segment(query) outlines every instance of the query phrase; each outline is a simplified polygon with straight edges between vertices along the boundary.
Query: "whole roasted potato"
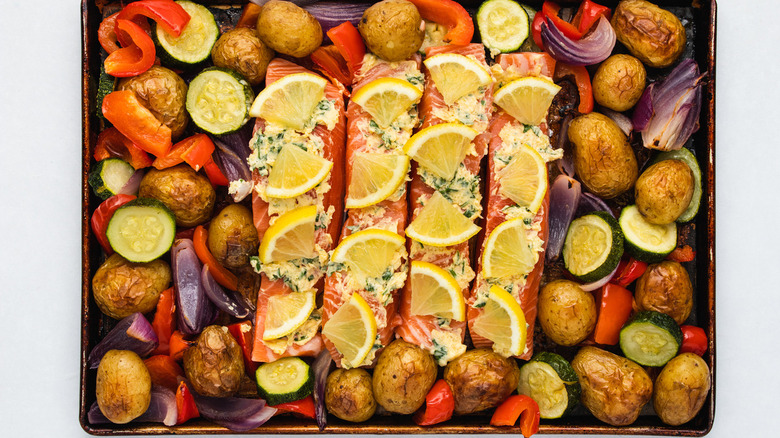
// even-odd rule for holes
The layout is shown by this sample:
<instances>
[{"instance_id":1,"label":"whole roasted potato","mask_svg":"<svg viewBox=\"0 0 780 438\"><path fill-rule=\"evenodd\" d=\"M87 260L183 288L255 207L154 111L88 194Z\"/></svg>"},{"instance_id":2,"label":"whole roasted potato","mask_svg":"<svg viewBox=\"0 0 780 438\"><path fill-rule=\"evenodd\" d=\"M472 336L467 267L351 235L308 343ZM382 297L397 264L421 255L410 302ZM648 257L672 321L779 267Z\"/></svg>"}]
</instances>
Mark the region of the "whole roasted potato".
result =
<instances>
[{"instance_id":1,"label":"whole roasted potato","mask_svg":"<svg viewBox=\"0 0 780 438\"><path fill-rule=\"evenodd\" d=\"M584 185L594 194L607 199L615 197L630 189L636 181L638 172L638 166L636 158L626 136L611 119L601 114L593 112L575 118L571 121L568 132L568 139L573 143L573 156L575 171Z\"/></svg>"},{"instance_id":2,"label":"whole roasted potato","mask_svg":"<svg viewBox=\"0 0 780 438\"><path fill-rule=\"evenodd\" d=\"M212 48L211 57L215 66L234 70L243 75L251 85L257 85L264 81L267 67L275 53L263 43L255 30L241 27L230 30L222 34Z\"/></svg>"},{"instance_id":3,"label":"whole roasted potato","mask_svg":"<svg viewBox=\"0 0 780 438\"><path fill-rule=\"evenodd\" d=\"M338 369L328 375L325 392L325 404L328 412L343 420L353 422L364 422L373 416L377 407L373 392L372 377L366 370L359 368L348 369Z\"/></svg>"},{"instance_id":4,"label":"whole roasted potato","mask_svg":"<svg viewBox=\"0 0 780 438\"><path fill-rule=\"evenodd\" d=\"M674 222L687 208L692 198L694 189L694 179L690 168L684 161L673 159L661 161L650 166L637 179L635 187L635 194L637 209L648 222L660 225L665 225Z\"/></svg>"},{"instance_id":5,"label":"whole roasted potato","mask_svg":"<svg viewBox=\"0 0 780 438\"><path fill-rule=\"evenodd\" d=\"M595 347L587 346L579 350L571 364L578 376L582 389L582 403L600 420L614 426L622 426L631 424L636 420L643 406L650 400L653 389L653 382L643 368L630 360Z\"/></svg>"},{"instance_id":6,"label":"whole roasted potato","mask_svg":"<svg viewBox=\"0 0 780 438\"><path fill-rule=\"evenodd\" d=\"M258 35L264 44L276 52L296 57L304 57L309 55L321 45L323 37L322 29L318 21L307 11L288 1L271 0L262 7L256 26Z\"/></svg>"},{"instance_id":7,"label":"whole roasted potato","mask_svg":"<svg viewBox=\"0 0 780 438\"><path fill-rule=\"evenodd\" d=\"M561 279L548 283L542 288L538 300L538 320L545 334L555 343L565 346L573 346L585 339L595 328L597 316L595 301L592 294L585 291L575 282Z\"/></svg>"},{"instance_id":8,"label":"whole roasted potato","mask_svg":"<svg viewBox=\"0 0 780 438\"><path fill-rule=\"evenodd\" d=\"M94 300L103 313L115 319L122 319L136 312L147 313L155 309L160 295L169 285L171 281L171 271L168 263L160 259L144 263L136 263L128 261L120 255L115 253L108 258L98 269L92 280L92 287Z\"/></svg>"},{"instance_id":9,"label":"whole roasted potato","mask_svg":"<svg viewBox=\"0 0 780 438\"><path fill-rule=\"evenodd\" d=\"M600 65L593 77L592 85L594 98L598 104L610 109L621 112L632 108L640 99L645 88L646 78L646 70L640 61L633 56L622 54L617 54L609 57Z\"/></svg>"},{"instance_id":10,"label":"whole roasted potato","mask_svg":"<svg viewBox=\"0 0 780 438\"><path fill-rule=\"evenodd\" d=\"M185 350L183 357L184 370L193 387L199 394L215 397L226 397L234 395L239 389L244 373L243 353L240 347L225 326L212 325L205 328L199 336L195 344Z\"/></svg>"},{"instance_id":11,"label":"whole roasted potato","mask_svg":"<svg viewBox=\"0 0 780 438\"><path fill-rule=\"evenodd\" d=\"M377 56L388 61L399 61L407 59L419 50L425 37L425 28L421 17L415 5L406 0L384 0L366 9L359 24L358 29L364 40L368 49Z\"/></svg>"},{"instance_id":12,"label":"whole roasted potato","mask_svg":"<svg viewBox=\"0 0 780 438\"><path fill-rule=\"evenodd\" d=\"M447 364L444 371L444 378L451 387L455 401L455 412L459 414L466 414L476 412L495 407L509 396L517 387L519 380L519 368L516 361L511 358L506 358L488 349L482 348L467 351L457 358Z\"/></svg>"},{"instance_id":13,"label":"whole roasted potato","mask_svg":"<svg viewBox=\"0 0 780 438\"><path fill-rule=\"evenodd\" d=\"M122 424L127 423L140 416L148 409L151 399L151 376L143 361L135 352L127 350L110 350L103 356L98 367L96 383L96 397L98 406L102 414L113 423Z\"/></svg>"},{"instance_id":14,"label":"whole roasted potato","mask_svg":"<svg viewBox=\"0 0 780 438\"><path fill-rule=\"evenodd\" d=\"M377 361L373 375L373 391L377 402L387 411L402 414L411 414L421 407L428 392L435 382L437 374L437 367L432 355L416 345L397 339L388 345L382 352Z\"/></svg>"},{"instance_id":15,"label":"whole roasted potato","mask_svg":"<svg viewBox=\"0 0 780 438\"><path fill-rule=\"evenodd\" d=\"M174 214L176 218L176 225L184 227L192 227L204 223L210 219L216 198L216 194L208 178L196 172L187 164L180 165L161 170L151 168L142 179L139 188L139 197L147 197L157 199L167 206Z\"/></svg>"},{"instance_id":16,"label":"whole roasted potato","mask_svg":"<svg viewBox=\"0 0 780 438\"><path fill-rule=\"evenodd\" d=\"M684 50L686 41L686 32L679 19L672 13L644 0L621 0L614 12L611 22L618 40L627 47L629 51L647 65L653 67L666 67L671 65L677 60Z\"/></svg>"},{"instance_id":17,"label":"whole roasted potato","mask_svg":"<svg viewBox=\"0 0 780 438\"><path fill-rule=\"evenodd\" d=\"M693 304L693 289L688 272L680 263L673 261L663 261L656 264L650 264L644 274L638 279L636 284L635 299L637 310L652 310L667 314L673 318L677 324L683 324L691 313Z\"/></svg>"},{"instance_id":18,"label":"whole roasted potato","mask_svg":"<svg viewBox=\"0 0 780 438\"><path fill-rule=\"evenodd\" d=\"M210 222L207 244L214 257L224 266L230 268L238 268L249 265L249 256L256 255L259 245L259 240L257 230L253 223L252 214L249 209L239 204L230 204L217 214Z\"/></svg>"},{"instance_id":19,"label":"whole roasted potato","mask_svg":"<svg viewBox=\"0 0 780 438\"><path fill-rule=\"evenodd\" d=\"M656 413L664 423L674 426L683 424L694 418L702 407L710 390L711 383L709 369L705 361L700 357L692 353L683 353L672 359L666 364L656 379L653 397L653 405Z\"/></svg>"},{"instance_id":20,"label":"whole roasted potato","mask_svg":"<svg viewBox=\"0 0 780 438\"><path fill-rule=\"evenodd\" d=\"M171 70L161 66L152 66L149 70L137 76L121 79L118 84L118 90L130 90L134 92L141 104L151 111L156 118L172 130L172 138L176 139L183 133L188 123L189 119L185 106L185 102L188 88L184 80L177 74Z\"/></svg>"}]
</instances>

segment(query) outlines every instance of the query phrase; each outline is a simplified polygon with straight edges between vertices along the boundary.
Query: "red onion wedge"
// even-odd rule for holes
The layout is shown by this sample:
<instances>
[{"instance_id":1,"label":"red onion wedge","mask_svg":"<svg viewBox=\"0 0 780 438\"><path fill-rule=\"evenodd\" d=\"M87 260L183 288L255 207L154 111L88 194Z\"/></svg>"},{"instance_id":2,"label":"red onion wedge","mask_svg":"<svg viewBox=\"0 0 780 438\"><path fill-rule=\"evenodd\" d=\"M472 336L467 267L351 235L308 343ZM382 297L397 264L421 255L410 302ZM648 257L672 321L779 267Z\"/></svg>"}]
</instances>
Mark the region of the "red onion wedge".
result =
<instances>
[{"instance_id":1,"label":"red onion wedge","mask_svg":"<svg viewBox=\"0 0 780 438\"><path fill-rule=\"evenodd\" d=\"M192 241L188 239L180 239L175 242L171 251L173 276L176 295L176 302L178 318L178 327L185 335L192 335L200 333L216 316L216 312L211 303L206 296L204 287L201 278L201 264L195 252Z\"/></svg>"},{"instance_id":2,"label":"red onion wedge","mask_svg":"<svg viewBox=\"0 0 780 438\"><path fill-rule=\"evenodd\" d=\"M204 265L201 272L201 279L204 287L205 293L209 300L220 310L239 319L244 319L251 315L251 311L243 304L243 300L236 299L236 297L223 289L216 281L210 272L208 265Z\"/></svg>"},{"instance_id":3,"label":"red onion wedge","mask_svg":"<svg viewBox=\"0 0 780 438\"><path fill-rule=\"evenodd\" d=\"M251 192L252 184L252 176L247 162L247 158L251 152L249 149L248 144L241 146L241 137L237 137L239 141L234 141L230 144L213 138L216 148L214 155L216 164L231 183L229 187L229 193L232 195L234 202L240 202Z\"/></svg>"},{"instance_id":4,"label":"red onion wedge","mask_svg":"<svg viewBox=\"0 0 780 438\"><path fill-rule=\"evenodd\" d=\"M90 369L96 369L105 354L111 349L135 351L141 357L146 356L158 346L158 338L153 328L147 319L140 313L135 313L121 320L91 351L88 358L87 363Z\"/></svg>"},{"instance_id":5,"label":"red onion wedge","mask_svg":"<svg viewBox=\"0 0 780 438\"><path fill-rule=\"evenodd\" d=\"M603 286L609 282L613 278L619 268L619 264L613 271L601 279L595 281L590 283L580 285L580 288L585 291L590 292L595 290Z\"/></svg>"},{"instance_id":6,"label":"red onion wedge","mask_svg":"<svg viewBox=\"0 0 780 438\"><path fill-rule=\"evenodd\" d=\"M615 216L610 207L600 198L588 192L583 192L580 198L580 202L575 213L575 217L578 217L598 211L605 211L614 217Z\"/></svg>"},{"instance_id":7,"label":"red onion wedge","mask_svg":"<svg viewBox=\"0 0 780 438\"><path fill-rule=\"evenodd\" d=\"M550 190L549 231L546 258L548 262L556 260L559 256L570 224L573 218L580 200L581 190L581 186L579 182L565 175L559 175L553 183Z\"/></svg>"},{"instance_id":8,"label":"red onion wedge","mask_svg":"<svg viewBox=\"0 0 780 438\"><path fill-rule=\"evenodd\" d=\"M333 43L327 35L329 30L347 21L351 22L356 28L366 9L370 6L372 2L346 2L324 1L308 5L303 7L318 20L322 28L324 40L323 45Z\"/></svg>"},{"instance_id":9,"label":"red onion wedge","mask_svg":"<svg viewBox=\"0 0 780 438\"><path fill-rule=\"evenodd\" d=\"M332 358L328 350L324 349L317 357L312 366L312 370L315 379L314 386L313 396L315 404L315 409L316 421L320 431L324 430L327 423L327 415L325 405L325 394L326 380L333 362Z\"/></svg>"},{"instance_id":10,"label":"red onion wedge","mask_svg":"<svg viewBox=\"0 0 780 438\"><path fill-rule=\"evenodd\" d=\"M633 131L634 127L632 119L621 113L607 108L602 107L598 109L601 113L613 120L616 124L626 136L629 136L632 131Z\"/></svg>"},{"instance_id":11,"label":"red onion wedge","mask_svg":"<svg viewBox=\"0 0 780 438\"><path fill-rule=\"evenodd\" d=\"M265 401L261 399L250 399L230 397L221 398L198 395L194 390L192 393L199 412L202 417L235 432L245 432L256 428L262 425L276 413L277 409L266 405Z\"/></svg>"},{"instance_id":12,"label":"red onion wedge","mask_svg":"<svg viewBox=\"0 0 780 438\"><path fill-rule=\"evenodd\" d=\"M570 123L574 116L570 113L565 116L562 122L558 136L556 149L563 149L564 153L563 157L556 162L557 166L561 173L573 178L575 176L575 172L571 148L568 139L568 130Z\"/></svg>"},{"instance_id":13,"label":"red onion wedge","mask_svg":"<svg viewBox=\"0 0 780 438\"><path fill-rule=\"evenodd\" d=\"M128 180L122 187L117 194L137 195L140 183L145 173L143 169L138 169L131 176Z\"/></svg>"},{"instance_id":14,"label":"red onion wedge","mask_svg":"<svg viewBox=\"0 0 780 438\"><path fill-rule=\"evenodd\" d=\"M633 111L632 120L634 127L637 131L643 131L647 127L653 112L653 103L652 99L653 91L657 83L652 83L646 87L640 99L635 106Z\"/></svg>"},{"instance_id":15,"label":"red onion wedge","mask_svg":"<svg viewBox=\"0 0 780 438\"><path fill-rule=\"evenodd\" d=\"M131 422L147 422L162 423L167 426L174 426L176 423L178 410L174 393L170 389L157 385L152 385L150 403L145 413ZM87 414L87 419L90 424L105 424L112 423L103 414L100 410L97 402L93 402Z\"/></svg>"},{"instance_id":16,"label":"red onion wedge","mask_svg":"<svg viewBox=\"0 0 780 438\"><path fill-rule=\"evenodd\" d=\"M551 20L547 19L541 24L541 37L546 51L555 59L575 66L586 66L596 64L609 57L616 43L616 35L609 21L602 15L593 31L577 41L570 39L554 26Z\"/></svg>"}]
</instances>

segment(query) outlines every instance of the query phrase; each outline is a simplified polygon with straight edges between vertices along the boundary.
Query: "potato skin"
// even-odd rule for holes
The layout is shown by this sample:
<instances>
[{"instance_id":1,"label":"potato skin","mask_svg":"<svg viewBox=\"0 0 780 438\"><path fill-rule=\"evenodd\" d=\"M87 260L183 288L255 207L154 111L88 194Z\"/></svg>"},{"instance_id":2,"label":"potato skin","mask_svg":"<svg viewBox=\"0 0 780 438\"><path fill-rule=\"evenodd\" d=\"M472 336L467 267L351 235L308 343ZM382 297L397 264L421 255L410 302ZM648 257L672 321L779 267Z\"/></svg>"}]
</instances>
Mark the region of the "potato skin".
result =
<instances>
[{"instance_id":1,"label":"potato skin","mask_svg":"<svg viewBox=\"0 0 780 438\"><path fill-rule=\"evenodd\" d=\"M661 371L655 382L655 388L653 396L653 405L656 413L664 423L674 426L686 423L695 417L701 409L709 392L711 385L709 369L705 361L700 357L692 353L683 353L669 361Z\"/></svg>"},{"instance_id":2,"label":"potato skin","mask_svg":"<svg viewBox=\"0 0 780 438\"><path fill-rule=\"evenodd\" d=\"M102 414L113 423L120 424L125 424L140 416L148 409L151 399L151 376L142 359L135 352L127 350L110 350L103 356L97 370L96 389L96 397L98 406Z\"/></svg>"},{"instance_id":3,"label":"potato skin","mask_svg":"<svg viewBox=\"0 0 780 438\"><path fill-rule=\"evenodd\" d=\"M637 310L652 310L667 314L673 318L677 324L683 324L691 313L693 304L693 290L690 278L687 271L680 263L672 261L663 261L656 264L650 264L644 274L638 279L636 284L635 299Z\"/></svg>"},{"instance_id":4,"label":"potato skin","mask_svg":"<svg viewBox=\"0 0 780 438\"><path fill-rule=\"evenodd\" d=\"M212 60L215 66L234 70L242 75L253 86L258 85L264 81L268 64L274 56L274 51L263 43L254 29L244 28L234 28L222 34L213 46L211 54Z\"/></svg>"},{"instance_id":5,"label":"potato skin","mask_svg":"<svg viewBox=\"0 0 780 438\"><path fill-rule=\"evenodd\" d=\"M399 61L407 59L419 50L425 37L425 28L421 26L422 20L418 10L411 2L404 0L384 0L369 7L364 13L358 28L370 52L388 61Z\"/></svg>"},{"instance_id":6,"label":"potato skin","mask_svg":"<svg viewBox=\"0 0 780 438\"><path fill-rule=\"evenodd\" d=\"M593 194L606 199L615 197L630 189L635 183L638 173L638 166L636 158L626 136L612 120L601 114L593 112L575 118L571 121L568 132L568 139L573 143L573 156L575 171L583 183Z\"/></svg>"},{"instance_id":7,"label":"potato skin","mask_svg":"<svg viewBox=\"0 0 780 438\"><path fill-rule=\"evenodd\" d=\"M100 310L105 314L115 319L122 319L136 312L147 313L155 309L160 295L169 286L172 277L170 267L165 261L158 259L144 263L136 263L128 261L120 255L115 253L108 258L97 270L92 280L93 297Z\"/></svg>"},{"instance_id":8,"label":"potato skin","mask_svg":"<svg viewBox=\"0 0 780 438\"><path fill-rule=\"evenodd\" d=\"M244 372L243 354L241 348L225 326L212 325L205 328L200 335L195 344L185 350L183 358L183 368L194 389L200 394L215 397L226 397L234 395L239 389Z\"/></svg>"},{"instance_id":9,"label":"potato skin","mask_svg":"<svg viewBox=\"0 0 780 438\"><path fill-rule=\"evenodd\" d=\"M181 164L170 168L159 170L152 168L146 173L141 181L139 189L139 197L147 197L157 199L167 206L175 215L177 226L192 227L204 223L210 219L216 198L216 194L208 178L196 172L187 164Z\"/></svg>"},{"instance_id":10,"label":"potato skin","mask_svg":"<svg viewBox=\"0 0 780 438\"><path fill-rule=\"evenodd\" d=\"M653 388L653 382L643 368L630 360L595 347L587 346L579 350L571 364L578 376L582 389L582 403L600 420L614 426L624 426L633 423L637 418L643 406L651 399Z\"/></svg>"},{"instance_id":11,"label":"potato skin","mask_svg":"<svg viewBox=\"0 0 780 438\"><path fill-rule=\"evenodd\" d=\"M693 175L689 166L680 160L671 159L656 163L647 168L638 178L635 187L635 197L638 210L647 221L654 224L663 225L674 222L681 215L685 212L693 196L694 186Z\"/></svg>"},{"instance_id":12,"label":"potato skin","mask_svg":"<svg viewBox=\"0 0 780 438\"><path fill-rule=\"evenodd\" d=\"M428 392L435 382L437 373L437 367L432 355L419 347L398 339L388 345L382 352L377 362L373 376L373 390L376 401L387 411L402 414L411 414L421 407Z\"/></svg>"},{"instance_id":13,"label":"potato skin","mask_svg":"<svg viewBox=\"0 0 780 438\"><path fill-rule=\"evenodd\" d=\"M646 71L641 62L633 56L622 54L617 54L609 57L599 66L594 76L592 85L594 98L598 104L610 109L621 112L632 108L640 99L645 88L646 80Z\"/></svg>"},{"instance_id":14,"label":"potato skin","mask_svg":"<svg viewBox=\"0 0 780 438\"><path fill-rule=\"evenodd\" d=\"M172 138L176 139L183 133L189 121L189 117L185 107L185 103L188 87L184 80L177 74L171 70L161 66L152 66L149 70L137 76L121 79L118 84L118 90L132 90L143 106L150 110L157 119L172 130Z\"/></svg>"},{"instance_id":15,"label":"potato skin","mask_svg":"<svg viewBox=\"0 0 780 438\"><path fill-rule=\"evenodd\" d=\"M455 414L466 414L480 411L494 407L503 401L516 389L519 382L520 371L516 361L511 358L505 358L489 349L483 348L467 351L446 365L444 372L444 378L452 389L455 401Z\"/></svg>"},{"instance_id":16,"label":"potato skin","mask_svg":"<svg viewBox=\"0 0 780 438\"><path fill-rule=\"evenodd\" d=\"M671 65L677 60L684 50L686 42L686 32L679 19L672 13L644 0L621 0L614 12L611 22L612 26L615 30L618 41L625 45L632 54L651 67L666 67Z\"/></svg>"},{"instance_id":17,"label":"potato skin","mask_svg":"<svg viewBox=\"0 0 780 438\"><path fill-rule=\"evenodd\" d=\"M276 52L296 57L304 57L309 55L321 45L323 38L322 28L317 20L307 11L288 1L271 0L262 7L256 26L258 35L262 42Z\"/></svg>"},{"instance_id":18,"label":"potato skin","mask_svg":"<svg viewBox=\"0 0 780 438\"><path fill-rule=\"evenodd\" d=\"M353 422L363 422L372 417L376 411L377 405L373 392L372 377L366 370L360 368L346 369L337 369L329 375L326 382L325 397L325 402L328 412L343 420Z\"/></svg>"},{"instance_id":19,"label":"potato skin","mask_svg":"<svg viewBox=\"0 0 780 438\"><path fill-rule=\"evenodd\" d=\"M230 204L218 213L210 222L207 243L209 249L214 256L223 266L234 269L249 265L249 257L257 254L259 243L258 233L252 219L252 214L249 209L239 204Z\"/></svg>"},{"instance_id":20,"label":"potato skin","mask_svg":"<svg viewBox=\"0 0 780 438\"><path fill-rule=\"evenodd\" d=\"M556 280L545 285L541 290L538 300L538 320L545 334L554 342L563 346L573 346L584 340L595 328L597 315L595 302L593 295L581 289L577 283L567 280Z\"/></svg>"}]
</instances>

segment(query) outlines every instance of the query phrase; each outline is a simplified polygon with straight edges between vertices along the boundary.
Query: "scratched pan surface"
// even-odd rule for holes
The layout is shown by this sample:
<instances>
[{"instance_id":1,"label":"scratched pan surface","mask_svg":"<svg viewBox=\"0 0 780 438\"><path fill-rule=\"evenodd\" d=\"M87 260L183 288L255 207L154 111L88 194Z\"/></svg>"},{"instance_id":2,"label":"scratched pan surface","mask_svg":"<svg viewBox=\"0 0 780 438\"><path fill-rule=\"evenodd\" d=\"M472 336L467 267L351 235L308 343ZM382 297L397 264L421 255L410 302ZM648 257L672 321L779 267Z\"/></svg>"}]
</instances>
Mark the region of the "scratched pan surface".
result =
<instances>
[{"instance_id":1,"label":"scratched pan surface","mask_svg":"<svg viewBox=\"0 0 780 438\"><path fill-rule=\"evenodd\" d=\"M582 407L563 419L542 421L539 434L596 434L702 436L709 432L714 421L715 363L715 182L714 168L715 146L715 64L716 0L659 0L655 3L671 10L681 18L686 28L689 42L684 57L694 57L702 71L709 71L704 91L700 130L692 137L692 146L702 170L703 198L699 213L695 221L680 228L681 239L696 249L696 259L689 268L694 287L695 303L692 315L688 322L704 328L709 338L709 348L704 357L711 369L712 389L701 412L690 422L678 427L665 426L654 414L651 406L646 406L637 421L629 427L613 427L599 421ZM91 298L91 278L105 257L90 230L89 217L99 203L87 184L87 176L97 135L103 127L95 114L95 99L101 59L101 50L97 40L97 28L103 16L101 9L108 1L82 0L82 116L83 120L82 169L82 310L80 373L81 380L79 421L86 432L95 435L212 434L225 434L231 431L203 420L192 420L181 426L167 427L160 424L134 423L123 425L89 424L86 413L95 399L95 371L86 367L86 358L90 350L102 337L110 321L102 315ZM489 426L489 414L456 417L441 425L425 428L414 425L410 416L376 416L366 423L353 424L330 417L325 433L338 434L415 434L438 433L519 433L518 428L497 428ZM319 432L313 422L280 415L249 434L313 434ZM221 27L231 27L240 14L241 1L198 0L212 7ZM473 13L480 1L461 1ZM548 347L544 337L537 333L539 347ZM666 73L650 69L647 74L652 78ZM570 359L575 350L557 350ZM528 0L528 4L539 7L541 2ZM601 1L613 8L617 1Z\"/></svg>"}]
</instances>

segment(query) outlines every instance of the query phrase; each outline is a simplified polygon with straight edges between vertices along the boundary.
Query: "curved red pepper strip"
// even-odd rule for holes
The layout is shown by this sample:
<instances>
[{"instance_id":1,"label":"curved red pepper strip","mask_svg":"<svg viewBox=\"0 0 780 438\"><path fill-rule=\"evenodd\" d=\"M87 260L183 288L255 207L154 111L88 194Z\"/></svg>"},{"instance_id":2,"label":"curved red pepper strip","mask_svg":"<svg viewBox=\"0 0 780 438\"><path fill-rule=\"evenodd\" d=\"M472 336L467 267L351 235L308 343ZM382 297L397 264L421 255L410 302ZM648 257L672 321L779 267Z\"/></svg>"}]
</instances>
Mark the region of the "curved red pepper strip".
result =
<instances>
[{"instance_id":1,"label":"curved red pepper strip","mask_svg":"<svg viewBox=\"0 0 780 438\"><path fill-rule=\"evenodd\" d=\"M540 49L544 50L543 42L541 36L541 26L544 21L545 17L543 11L538 11L535 15L532 22L532 37L535 43Z\"/></svg>"},{"instance_id":2,"label":"curved red pepper strip","mask_svg":"<svg viewBox=\"0 0 780 438\"><path fill-rule=\"evenodd\" d=\"M504 401L496 410L489 423L494 426L513 426L520 417L520 429L522 434L527 438L538 432L539 428L540 416L538 405L531 397L524 395L513 395Z\"/></svg>"},{"instance_id":3,"label":"curved red pepper strip","mask_svg":"<svg viewBox=\"0 0 780 438\"><path fill-rule=\"evenodd\" d=\"M100 161L112 157L119 158L129 163L133 168L138 169L148 167L152 164L152 160L146 152L137 146L114 127L109 127L99 134L93 156L96 161Z\"/></svg>"},{"instance_id":4,"label":"curved red pepper strip","mask_svg":"<svg viewBox=\"0 0 780 438\"><path fill-rule=\"evenodd\" d=\"M176 37L180 36L184 28L190 20L189 14L184 10L182 6L171 0L142 0L130 3L120 11L117 19L122 19L131 20L139 16L144 16L152 19L166 32Z\"/></svg>"},{"instance_id":5,"label":"curved red pepper strip","mask_svg":"<svg viewBox=\"0 0 780 438\"><path fill-rule=\"evenodd\" d=\"M584 66L572 66L561 62L557 62L554 76L556 80L568 76L572 76L578 88L579 102L578 111L582 114L586 114L592 112L594 107L594 100L593 96L592 85L588 71Z\"/></svg>"},{"instance_id":6,"label":"curved red pepper strip","mask_svg":"<svg viewBox=\"0 0 780 438\"><path fill-rule=\"evenodd\" d=\"M190 419L199 417L200 415L194 400L194 398L187 385L184 381L181 381L176 391L177 417L177 425L184 423Z\"/></svg>"},{"instance_id":7,"label":"curved red pepper strip","mask_svg":"<svg viewBox=\"0 0 780 438\"><path fill-rule=\"evenodd\" d=\"M415 413L414 418L415 423L422 426L428 426L440 423L448 420L452 417L454 410L454 397L451 389L448 383L444 380L440 378L433 386L426 396L426 402L425 406Z\"/></svg>"},{"instance_id":8,"label":"curved red pepper strip","mask_svg":"<svg viewBox=\"0 0 780 438\"><path fill-rule=\"evenodd\" d=\"M444 26L449 30L444 37L444 41L450 44L457 45L468 45L472 40L474 32L474 25L470 15L462 5L452 0L410 0L417 8L421 16L424 20L434 22Z\"/></svg>"},{"instance_id":9,"label":"curved red pepper strip","mask_svg":"<svg viewBox=\"0 0 780 438\"><path fill-rule=\"evenodd\" d=\"M615 345L618 343L620 330L630 316L632 311L633 297L632 293L623 287L615 284L608 283L601 289L601 293L597 297L598 316L596 326L593 333L594 341L599 344L608 345Z\"/></svg>"},{"instance_id":10,"label":"curved red pepper strip","mask_svg":"<svg viewBox=\"0 0 780 438\"><path fill-rule=\"evenodd\" d=\"M114 252L106 236L106 232L109 221L118 208L136 198L134 195L119 194L111 197L102 202L93 213L90 222L92 230L98 242L103 248L107 255L113 254Z\"/></svg>"},{"instance_id":11,"label":"curved red pepper strip","mask_svg":"<svg viewBox=\"0 0 780 438\"><path fill-rule=\"evenodd\" d=\"M249 321L243 321L243 322L232 324L227 327L229 331L236 341L242 350L244 360L245 370L250 377L254 377L259 364L251 360L254 336L253 333L253 324Z\"/></svg>"},{"instance_id":12,"label":"curved red pepper strip","mask_svg":"<svg viewBox=\"0 0 780 438\"><path fill-rule=\"evenodd\" d=\"M318 66L320 71L330 78L334 79L344 85L351 85L352 81L352 75L349 70L348 64L341 53L335 45L320 46L310 55L312 62Z\"/></svg>"},{"instance_id":13,"label":"curved red pepper strip","mask_svg":"<svg viewBox=\"0 0 780 438\"><path fill-rule=\"evenodd\" d=\"M132 39L124 32L116 33L116 20L119 12L105 18L98 27L98 40L102 48L108 53L112 53L120 48L120 44L125 47L132 45ZM138 16L131 20L140 27L148 34L150 34L151 29L146 18L142 16Z\"/></svg>"},{"instance_id":14,"label":"curved red pepper strip","mask_svg":"<svg viewBox=\"0 0 780 438\"><path fill-rule=\"evenodd\" d=\"M618 267L616 275L609 282L624 287L626 287L634 281L643 275L647 268L648 264L631 258L627 261L623 260L622 259Z\"/></svg>"},{"instance_id":15,"label":"curved red pepper strip","mask_svg":"<svg viewBox=\"0 0 780 438\"><path fill-rule=\"evenodd\" d=\"M571 23L567 22L558 16L558 14L561 8L558 4L550 1L545 1L543 4L542 11L547 18L552 21L555 26L570 39L574 40L578 40L582 38L583 34L576 26Z\"/></svg>"},{"instance_id":16,"label":"curved red pepper strip","mask_svg":"<svg viewBox=\"0 0 780 438\"><path fill-rule=\"evenodd\" d=\"M212 159L203 166L203 169L212 185L215 186L229 186L230 182L219 167Z\"/></svg>"},{"instance_id":17,"label":"curved red pepper strip","mask_svg":"<svg viewBox=\"0 0 780 438\"><path fill-rule=\"evenodd\" d=\"M351 22L347 21L329 30L328 29L327 34L346 62L349 72L350 77L347 86L351 84L355 74L360 67L366 51L364 43L360 34Z\"/></svg>"},{"instance_id":18,"label":"curved red pepper strip","mask_svg":"<svg viewBox=\"0 0 780 438\"><path fill-rule=\"evenodd\" d=\"M211 253L207 246L208 232L201 224L195 228L193 236L193 246L198 257L202 263L208 265L211 273L214 278L220 285L233 291L238 290L237 284L238 280L236 276L221 265Z\"/></svg>"},{"instance_id":19,"label":"curved red pepper strip","mask_svg":"<svg viewBox=\"0 0 780 438\"><path fill-rule=\"evenodd\" d=\"M701 356L705 353L708 347L708 341L707 336L703 329L699 327L687 325L684 325L680 327L683 334L683 341L680 349L680 353L692 353Z\"/></svg>"},{"instance_id":20,"label":"curved red pepper strip","mask_svg":"<svg viewBox=\"0 0 780 438\"><path fill-rule=\"evenodd\" d=\"M262 9L262 7L254 3L250 2L244 5L243 11L236 25L236 28L244 27L248 28L255 29L259 15Z\"/></svg>"},{"instance_id":21,"label":"curved red pepper strip","mask_svg":"<svg viewBox=\"0 0 780 438\"><path fill-rule=\"evenodd\" d=\"M175 307L174 288L169 288L162 292L158 300L155 314L151 325L157 335L159 341L158 346L151 354L160 355L169 355L170 351L169 343L172 335L176 327L176 320L174 317Z\"/></svg>"},{"instance_id":22,"label":"curved red pepper strip","mask_svg":"<svg viewBox=\"0 0 780 438\"><path fill-rule=\"evenodd\" d=\"M107 94L103 100L102 111L105 117L124 135L140 148L156 156L162 156L168 153L172 145L170 128L163 124L146 108L142 105L133 91L129 90L120 90ZM109 56L110 57L126 49L122 49Z\"/></svg>"},{"instance_id":23,"label":"curved red pepper strip","mask_svg":"<svg viewBox=\"0 0 780 438\"><path fill-rule=\"evenodd\" d=\"M695 252L689 245L685 245L680 247L675 248L666 258L668 260L675 261L679 263L694 261L695 257Z\"/></svg>"},{"instance_id":24,"label":"curved red pepper strip","mask_svg":"<svg viewBox=\"0 0 780 438\"><path fill-rule=\"evenodd\" d=\"M277 409L276 415L284 413L292 413L305 418L314 419L315 417L315 407L312 395L310 395L302 399L291 402L284 403L271 406Z\"/></svg>"},{"instance_id":25,"label":"curved red pepper strip","mask_svg":"<svg viewBox=\"0 0 780 438\"><path fill-rule=\"evenodd\" d=\"M146 71L154 64L156 56L155 46L150 36L137 24L130 20L117 19L116 28L117 32L126 32L132 41L132 45L116 50L109 54L104 63L106 73L115 77L129 77L138 75Z\"/></svg>"}]
</instances>

